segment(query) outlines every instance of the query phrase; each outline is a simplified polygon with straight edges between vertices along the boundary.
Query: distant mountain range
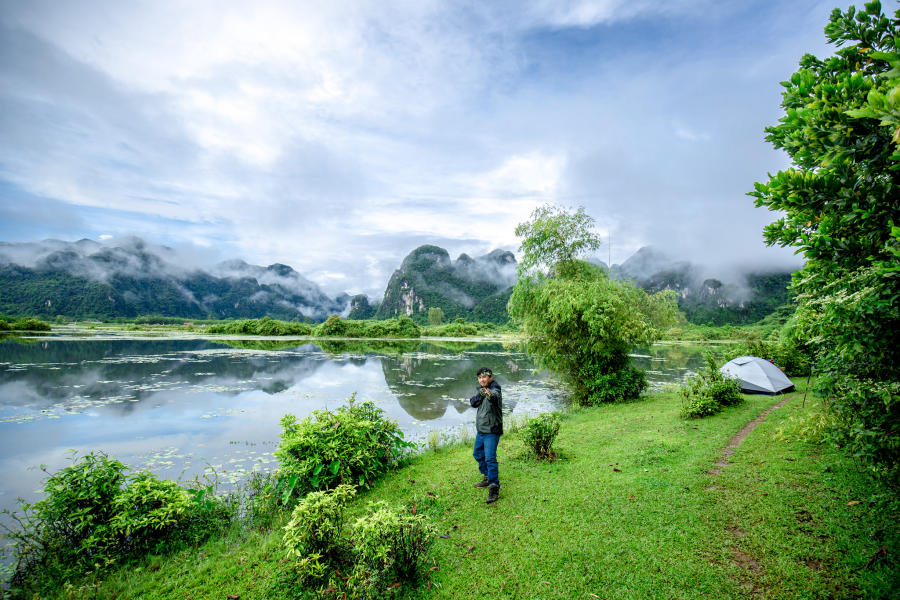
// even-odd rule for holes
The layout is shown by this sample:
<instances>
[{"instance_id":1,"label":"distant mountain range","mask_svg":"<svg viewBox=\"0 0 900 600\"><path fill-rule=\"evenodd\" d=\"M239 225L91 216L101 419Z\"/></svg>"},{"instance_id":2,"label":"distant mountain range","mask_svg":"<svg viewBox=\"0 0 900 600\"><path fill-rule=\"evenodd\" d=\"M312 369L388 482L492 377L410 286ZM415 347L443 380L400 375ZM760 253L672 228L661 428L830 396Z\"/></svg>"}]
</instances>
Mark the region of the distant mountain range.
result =
<instances>
[{"instance_id":1,"label":"distant mountain range","mask_svg":"<svg viewBox=\"0 0 900 600\"><path fill-rule=\"evenodd\" d=\"M791 297L788 287L791 281L791 271L757 269L752 271L744 270L732 274L728 281L708 276L700 266L683 260L677 260L651 247L643 247L620 265L614 265L610 271L612 277L631 281L646 291L651 293L666 290L676 291L679 307L692 323L718 325L729 323L743 324L756 322L790 301Z\"/></svg>"},{"instance_id":2,"label":"distant mountain range","mask_svg":"<svg viewBox=\"0 0 900 600\"><path fill-rule=\"evenodd\" d=\"M278 264L262 267L235 260L221 263L209 269L185 267L171 248L155 246L133 236L111 245L84 239L74 243L55 240L18 244L0 243L0 313L83 318L135 317L149 314L190 318L252 318L267 315L279 319L322 320L330 314L344 312L350 300L347 294L330 299L319 287L286 265Z\"/></svg>"},{"instance_id":3,"label":"distant mountain range","mask_svg":"<svg viewBox=\"0 0 900 600\"><path fill-rule=\"evenodd\" d=\"M453 261L445 249L431 245L420 246L408 254L388 281L381 301L372 303L366 295L329 297L315 284L283 263L261 267L236 259L205 268L186 266L173 249L132 237L112 243L47 240L31 243L0 243L0 314L82 318L107 318L158 315L189 319L210 318L258 318L267 315L276 319L320 321L333 313L355 318L388 318L404 315L425 323L429 308L441 308L446 322L461 317L470 320L500 323L508 321L506 307L516 276L516 257L509 251L497 250L475 258L462 254ZM647 246L620 265L612 265L611 277L628 280L650 292L670 289L677 292L679 305L692 322L714 324L755 322L789 301L790 272L745 272L725 280L704 276L700 266L677 260Z\"/></svg>"}]
</instances>

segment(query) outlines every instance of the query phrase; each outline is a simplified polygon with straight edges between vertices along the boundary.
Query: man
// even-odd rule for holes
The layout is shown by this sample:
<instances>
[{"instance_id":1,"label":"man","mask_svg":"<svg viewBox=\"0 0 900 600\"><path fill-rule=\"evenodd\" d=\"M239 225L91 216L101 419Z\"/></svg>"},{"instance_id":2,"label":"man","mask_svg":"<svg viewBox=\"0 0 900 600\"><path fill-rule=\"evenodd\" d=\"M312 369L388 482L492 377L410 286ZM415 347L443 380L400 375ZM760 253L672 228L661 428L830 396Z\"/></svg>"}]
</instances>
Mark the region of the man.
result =
<instances>
[{"instance_id":1,"label":"man","mask_svg":"<svg viewBox=\"0 0 900 600\"><path fill-rule=\"evenodd\" d=\"M502 405L502 395L500 385L494 381L491 369L484 367L477 371L478 386L474 397L470 398L470 405L477 409L476 418L476 435L473 456L477 462L479 470L484 477L479 483L475 484L476 488L489 488L488 496L486 501L489 505L498 499L500 486L499 479L499 471L497 459L497 448L503 428Z\"/></svg>"}]
</instances>

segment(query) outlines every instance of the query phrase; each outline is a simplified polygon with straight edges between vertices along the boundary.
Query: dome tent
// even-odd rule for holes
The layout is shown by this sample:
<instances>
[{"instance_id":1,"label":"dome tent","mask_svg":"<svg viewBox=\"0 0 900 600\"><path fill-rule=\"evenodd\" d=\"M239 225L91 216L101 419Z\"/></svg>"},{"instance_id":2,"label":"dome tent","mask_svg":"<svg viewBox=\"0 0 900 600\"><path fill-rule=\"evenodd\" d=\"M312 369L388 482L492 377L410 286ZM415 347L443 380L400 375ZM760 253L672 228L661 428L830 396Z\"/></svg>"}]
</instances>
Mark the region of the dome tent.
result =
<instances>
[{"instance_id":1,"label":"dome tent","mask_svg":"<svg viewBox=\"0 0 900 600\"><path fill-rule=\"evenodd\" d=\"M728 362L720 368L720 373L741 380L741 392L746 393L758 393L771 395L793 391L794 385L778 367L772 363L759 357L742 356Z\"/></svg>"}]
</instances>

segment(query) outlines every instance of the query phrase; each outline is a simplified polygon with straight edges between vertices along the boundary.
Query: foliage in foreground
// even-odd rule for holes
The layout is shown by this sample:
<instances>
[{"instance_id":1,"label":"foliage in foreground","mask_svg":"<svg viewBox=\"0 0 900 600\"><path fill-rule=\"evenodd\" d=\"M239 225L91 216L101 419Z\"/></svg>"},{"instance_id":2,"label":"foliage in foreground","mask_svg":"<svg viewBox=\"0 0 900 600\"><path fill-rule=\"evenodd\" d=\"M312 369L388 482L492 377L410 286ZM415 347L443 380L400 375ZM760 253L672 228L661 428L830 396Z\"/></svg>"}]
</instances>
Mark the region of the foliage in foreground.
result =
<instances>
[{"instance_id":1,"label":"foliage in foreground","mask_svg":"<svg viewBox=\"0 0 900 600\"><path fill-rule=\"evenodd\" d=\"M281 442L274 455L280 460L279 471L285 502L293 495L302 495L310 491L333 488L341 484L368 486L401 460L414 444L406 441L397 423L384 418L383 411L370 402L357 402L352 395L347 404L334 410L315 410L312 416L298 421L294 415L284 415L281 421L282 427Z\"/></svg>"},{"instance_id":2,"label":"foliage in foreground","mask_svg":"<svg viewBox=\"0 0 900 600\"><path fill-rule=\"evenodd\" d=\"M346 505L355 494L353 485L340 485L332 490L312 492L299 501L284 529L283 542L288 559L272 592L281 597L304 597L310 593L340 593L359 598L376 598L389 597L403 585L416 585L428 575L429 554L436 532L423 516L392 508L385 502L374 503L367 514L357 519L349 533L344 531ZM342 578L341 572L349 574Z\"/></svg>"},{"instance_id":3,"label":"foliage in foreground","mask_svg":"<svg viewBox=\"0 0 900 600\"><path fill-rule=\"evenodd\" d=\"M49 476L44 487L46 498L33 504L23 503L24 517L18 518L21 528L10 531L16 563L9 590L10 597L27 597L59 586L68 581L150 552L163 553L185 544L197 544L230 521L233 507L220 499L207 493L209 489L186 489L169 480L163 480L146 471L128 474L124 464L100 452L73 458L73 463Z\"/></svg>"},{"instance_id":4,"label":"foliage in foreground","mask_svg":"<svg viewBox=\"0 0 900 600\"><path fill-rule=\"evenodd\" d=\"M560 416L556 413L544 413L529 420L525 426L522 435L525 445L539 458L544 459L552 457L552 445L558 434L561 425Z\"/></svg>"},{"instance_id":5,"label":"foliage in foreground","mask_svg":"<svg viewBox=\"0 0 900 600\"><path fill-rule=\"evenodd\" d=\"M345 529L348 533L371 499L426 515L440 533L431 548L430 590L391 589L398 598L566 598L599 596L606 598L747 598L748 592L766 598L891 598L900 584L900 535L897 498L872 481L849 457L825 446L771 437L791 417L802 418L810 403L802 404L804 379L783 409L774 412L743 442L719 476L708 473L711 462L739 429L779 398L760 396L708 419L684 421L679 418L680 397L673 393L652 394L645 402L575 411L565 419L555 445L562 458L548 465L526 458L520 436L504 436L504 481L508 492L500 502L485 507L481 492L472 488L471 446L447 446L439 453L425 453L347 505ZM284 520L272 528L236 527L200 546L164 557L152 556L109 575L43 594L45 600L88 598L126 600L168 600L174 597L219 600L229 595L251 600L293 597L272 589L286 564L282 541ZM888 496L893 505L880 504L878 497Z\"/></svg>"},{"instance_id":6,"label":"foliage in foreground","mask_svg":"<svg viewBox=\"0 0 900 600\"><path fill-rule=\"evenodd\" d=\"M539 364L560 374L577 404L586 405L636 399L648 385L643 372L629 364L628 354L634 346L650 345L661 337L663 328L675 323L677 312L672 291L649 295L629 283L610 280L602 268L577 259L584 251L599 248L599 237L592 231L593 219L580 208L573 214L550 205L540 207L533 212L530 220L517 226L516 234L524 238L520 248L524 256L519 266L519 277L509 302L509 315L521 324L527 338L527 350L535 355Z\"/></svg>"},{"instance_id":7,"label":"foliage in foreground","mask_svg":"<svg viewBox=\"0 0 900 600\"><path fill-rule=\"evenodd\" d=\"M741 391L741 384L739 380L724 375L719 369L714 358L711 354L706 354L706 367L703 371L680 387L680 392L683 400L681 414L684 418L697 418L709 416L717 413L725 407L735 405L744 401Z\"/></svg>"},{"instance_id":8,"label":"foliage in foreground","mask_svg":"<svg viewBox=\"0 0 900 600\"><path fill-rule=\"evenodd\" d=\"M900 183L900 9L891 18L882 13L881 2L869 2L861 11L834 9L825 30L828 41L840 48L826 60L805 54L798 69L784 85L782 106L786 112L777 125L766 128L768 141L791 156L793 167L777 173L766 182L755 184L756 204L785 214L764 229L767 243L794 247L806 257L805 267L793 277L798 302L797 323L815 353L814 371L818 374L817 393L834 413L838 443L869 464L872 469L900 486L900 334L900 205L897 201Z\"/></svg>"}]
</instances>

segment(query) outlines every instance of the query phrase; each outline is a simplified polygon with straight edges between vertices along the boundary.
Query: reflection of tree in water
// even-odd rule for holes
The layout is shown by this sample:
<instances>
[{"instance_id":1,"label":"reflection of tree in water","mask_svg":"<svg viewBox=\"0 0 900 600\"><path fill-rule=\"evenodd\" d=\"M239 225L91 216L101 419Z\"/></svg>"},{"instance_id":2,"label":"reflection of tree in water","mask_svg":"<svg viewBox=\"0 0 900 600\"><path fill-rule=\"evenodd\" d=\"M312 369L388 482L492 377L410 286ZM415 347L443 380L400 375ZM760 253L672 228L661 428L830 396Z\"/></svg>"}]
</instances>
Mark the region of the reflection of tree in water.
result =
<instances>
[{"instance_id":1,"label":"reflection of tree in water","mask_svg":"<svg viewBox=\"0 0 900 600\"><path fill-rule=\"evenodd\" d=\"M42 341L36 344L20 345L8 341L0 342L0 355L9 366L0 366L0 405L25 406L39 410L82 398L109 405L124 414L131 412L139 402L111 402L107 400L126 398L139 401L159 392L195 386L207 386L219 394L234 395L247 390L247 382L263 379L266 384L257 388L270 395L288 389L320 368L326 362L310 356L318 351L313 345L293 346L293 351L252 354L239 351L230 352L220 344L201 340L116 340Z\"/></svg>"},{"instance_id":2,"label":"reflection of tree in water","mask_svg":"<svg viewBox=\"0 0 900 600\"><path fill-rule=\"evenodd\" d=\"M499 344L473 344L465 351L452 354L426 343L419 353L397 357L386 357L381 360L386 382L401 406L411 417L420 420L440 419L451 405L460 414L470 408L468 400L475 392L477 384L475 373L482 365L494 369L495 377L501 385L518 382L530 375L531 361L523 354L507 354ZM514 398L508 395L504 399L504 412L511 412L517 403Z\"/></svg>"}]
</instances>

